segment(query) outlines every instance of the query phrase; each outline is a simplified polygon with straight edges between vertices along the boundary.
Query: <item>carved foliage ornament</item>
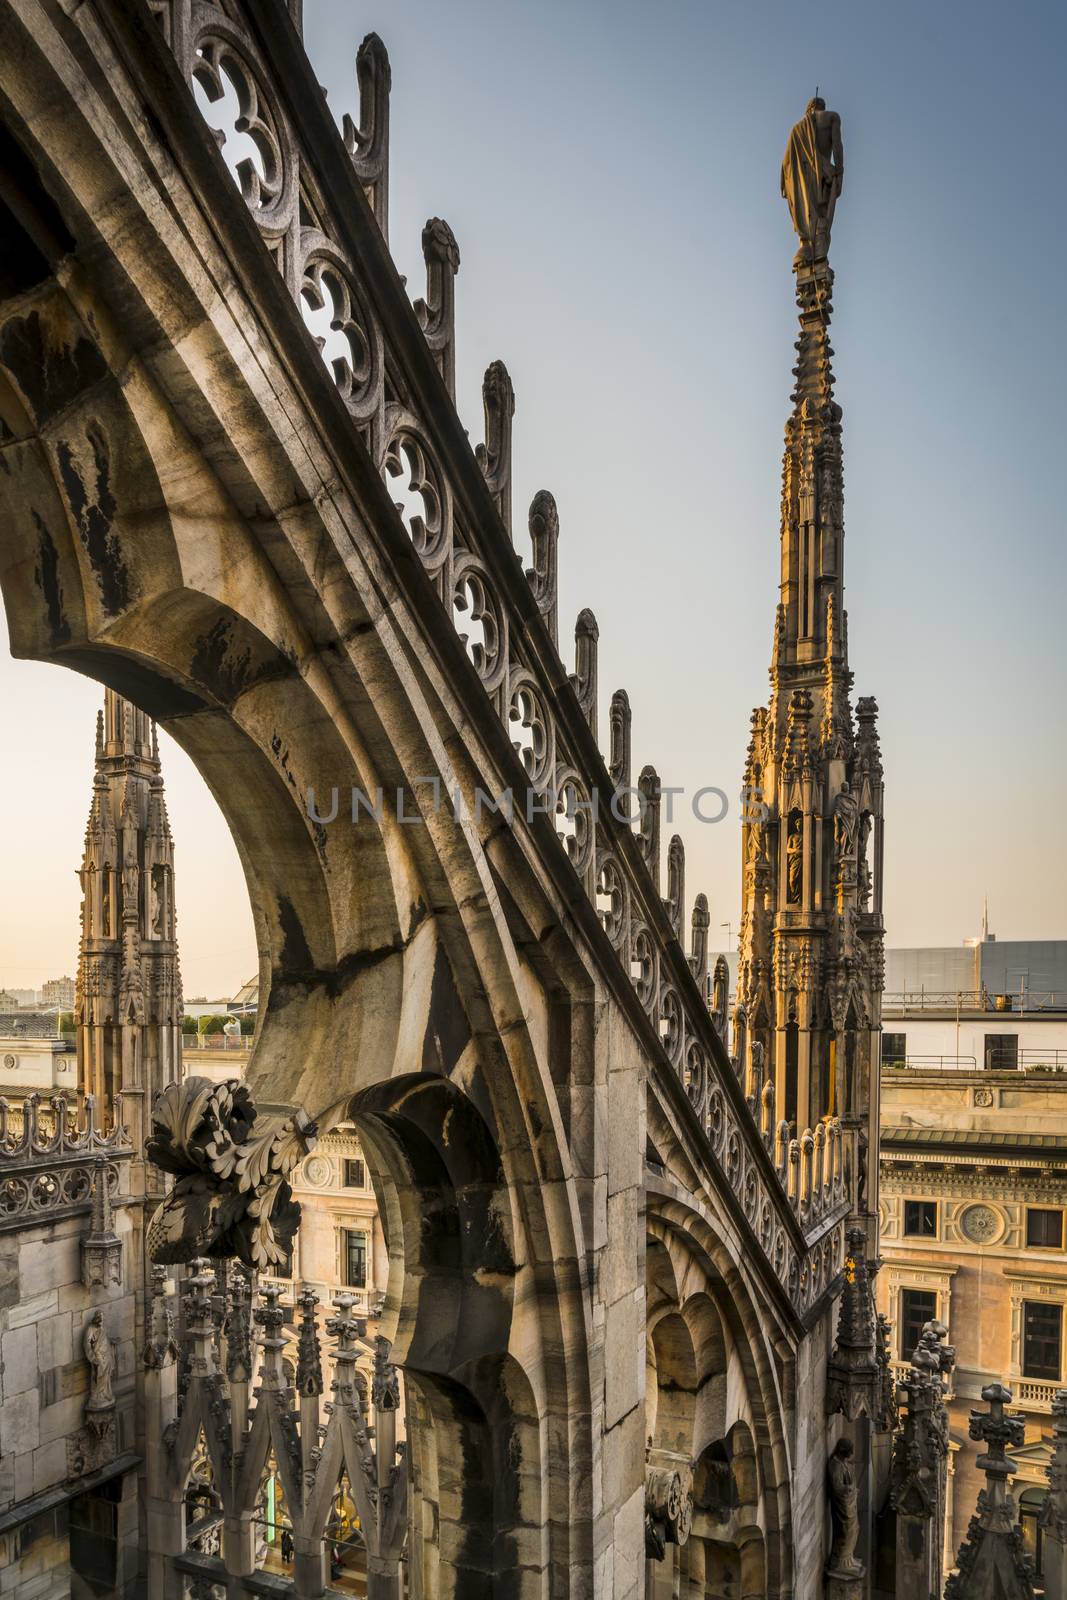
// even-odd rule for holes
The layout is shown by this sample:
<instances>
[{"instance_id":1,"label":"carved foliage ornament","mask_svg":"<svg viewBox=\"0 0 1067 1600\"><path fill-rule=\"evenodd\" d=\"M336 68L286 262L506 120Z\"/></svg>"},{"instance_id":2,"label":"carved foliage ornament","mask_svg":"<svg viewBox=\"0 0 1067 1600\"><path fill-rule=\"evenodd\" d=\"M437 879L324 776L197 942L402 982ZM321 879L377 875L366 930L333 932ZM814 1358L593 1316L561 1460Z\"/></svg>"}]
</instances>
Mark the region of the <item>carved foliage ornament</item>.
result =
<instances>
[{"instance_id":1,"label":"carved foliage ornament","mask_svg":"<svg viewBox=\"0 0 1067 1600\"><path fill-rule=\"evenodd\" d=\"M691 1466L683 1464L678 1468L646 1465L646 1495L645 1508L646 1554L650 1559L664 1560L666 1544L671 1543L681 1546L687 1542L691 1530L693 1510L693 1476Z\"/></svg>"},{"instance_id":2,"label":"carved foliage ornament","mask_svg":"<svg viewBox=\"0 0 1067 1600\"><path fill-rule=\"evenodd\" d=\"M180 1084L169 1084L156 1101L147 1151L150 1161L179 1180L151 1219L147 1241L150 1258L157 1263L187 1262L204 1255L215 1258L235 1256L251 1269L266 1269L287 1263L301 1213L286 1179L314 1146L315 1124L299 1109L292 1118L266 1120L253 1132L258 1117L250 1095L237 1079L219 1085L195 1076Z\"/></svg>"}]
</instances>

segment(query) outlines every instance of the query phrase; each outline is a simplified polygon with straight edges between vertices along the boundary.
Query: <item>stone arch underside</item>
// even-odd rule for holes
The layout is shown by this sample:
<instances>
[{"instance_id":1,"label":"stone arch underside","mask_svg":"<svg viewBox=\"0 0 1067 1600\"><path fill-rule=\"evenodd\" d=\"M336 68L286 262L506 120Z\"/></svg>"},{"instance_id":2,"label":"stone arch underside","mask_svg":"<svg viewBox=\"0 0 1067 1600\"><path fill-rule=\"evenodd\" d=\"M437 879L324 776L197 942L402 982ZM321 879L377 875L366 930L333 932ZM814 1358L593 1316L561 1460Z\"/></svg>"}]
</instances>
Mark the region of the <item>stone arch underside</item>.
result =
<instances>
[{"instance_id":1,"label":"stone arch underside","mask_svg":"<svg viewBox=\"0 0 1067 1600\"><path fill-rule=\"evenodd\" d=\"M791 1472L769 1310L760 1302L728 1237L719 1235L706 1217L678 1202L650 1194L648 1220L649 1383L656 1379L656 1329L667 1332L662 1346L671 1354L671 1407L684 1399L694 1467L694 1517L689 1544L679 1553L680 1570L689 1582L726 1583L724 1591L750 1597L791 1593L793 1544ZM676 1371L686 1372L686 1361L674 1359L679 1349L692 1357L693 1393L677 1383ZM661 1389L646 1408L652 1418L664 1401Z\"/></svg>"},{"instance_id":2,"label":"stone arch underside","mask_svg":"<svg viewBox=\"0 0 1067 1600\"><path fill-rule=\"evenodd\" d=\"M548 1576L590 1561L588 1379L580 1220L553 1076L528 1027L520 966L479 829L430 808L421 827L405 827L388 801L429 774L466 793L487 774L447 679L454 638L441 642L444 668L407 598L425 580L373 469L361 459L346 480L313 432L293 425L301 402L259 349L257 335L195 297L213 286L182 279L143 216L125 216L121 249L88 221L125 196L99 147L82 151L78 196L56 178L54 198L40 185L63 152L38 146L21 130L34 161L17 199L21 246L0 303L0 581L15 654L69 666L110 685L149 712L188 751L228 819L246 872L260 952L263 1016L247 1081L262 1106L302 1106L328 1123L352 1099L384 1165L409 1163L417 1140L398 1104L431 1096L435 1079L458 1127L471 1108L495 1152L494 1225L508 1257L466 1262L493 1313L482 1317L480 1347L438 1349L401 1292L394 1305L400 1360L410 1354L425 1411L452 1441L461 1427L507 1454L524 1509L535 1503L544 1545L530 1561ZM497 1475L481 1561L492 1584L527 1523L503 1510ZM345 820L351 790L386 799L380 819ZM317 814L335 785L341 794L339 817L327 825L308 815L307 790L315 788ZM519 1323L514 1285L537 1283ZM419 1136L442 1158L442 1122ZM440 1594L457 1592L459 1561L440 1582Z\"/></svg>"}]
</instances>

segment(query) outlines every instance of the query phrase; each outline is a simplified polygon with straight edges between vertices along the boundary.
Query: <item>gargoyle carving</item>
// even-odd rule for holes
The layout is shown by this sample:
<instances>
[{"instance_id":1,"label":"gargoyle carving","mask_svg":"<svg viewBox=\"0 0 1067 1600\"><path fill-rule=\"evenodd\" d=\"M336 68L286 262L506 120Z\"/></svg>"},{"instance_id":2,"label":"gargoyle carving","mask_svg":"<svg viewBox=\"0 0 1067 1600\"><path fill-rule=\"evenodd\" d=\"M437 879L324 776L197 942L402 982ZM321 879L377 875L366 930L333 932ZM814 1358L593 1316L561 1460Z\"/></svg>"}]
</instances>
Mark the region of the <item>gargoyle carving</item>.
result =
<instances>
[{"instance_id":1,"label":"gargoyle carving","mask_svg":"<svg viewBox=\"0 0 1067 1600\"><path fill-rule=\"evenodd\" d=\"M237 1257L249 1268L264 1270L287 1264L300 1218L300 1205L293 1200L287 1177L315 1145L316 1124L301 1110L289 1118L257 1119L256 1108L246 1088L236 1078L219 1084L194 1076L179 1084L169 1084L156 1101L147 1148L148 1159L178 1180L149 1223L147 1242L150 1259L157 1263L186 1263L202 1255L214 1258Z\"/></svg>"}]
</instances>

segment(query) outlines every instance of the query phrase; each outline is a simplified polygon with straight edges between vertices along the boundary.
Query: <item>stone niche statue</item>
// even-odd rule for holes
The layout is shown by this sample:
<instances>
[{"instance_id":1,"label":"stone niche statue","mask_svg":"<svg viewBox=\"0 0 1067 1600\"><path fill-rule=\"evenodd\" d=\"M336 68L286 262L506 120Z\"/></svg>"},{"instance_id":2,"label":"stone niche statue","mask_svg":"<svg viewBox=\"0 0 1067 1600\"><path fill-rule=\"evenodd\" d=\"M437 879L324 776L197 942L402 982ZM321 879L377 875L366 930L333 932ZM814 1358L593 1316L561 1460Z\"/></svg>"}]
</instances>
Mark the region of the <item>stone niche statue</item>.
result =
<instances>
[{"instance_id":1,"label":"stone niche statue","mask_svg":"<svg viewBox=\"0 0 1067 1600\"><path fill-rule=\"evenodd\" d=\"M803 879L803 835L800 820L793 820L790 824L787 839L787 903L797 905L801 904Z\"/></svg>"},{"instance_id":2,"label":"stone niche statue","mask_svg":"<svg viewBox=\"0 0 1067 1600\"><path fill-rule=\"evenodd\" d=\"M83 1335L83 1351L90 1368L89 1394L85 1406L87 1421L93 1413L110 1412L114 1410L115 1402L112 1384L115 1364L114 1348L105 1324L102 1309L97 1309L90 1318Z\"/></svg>"},{"instance_id":3,"label":"stone niche statue","mask_svg":"<svg viewBox=\"0 0 1067 1600\"><path fill-rule=\"evenodd\" d=\"M863 1567L854 1557L859 1534L858 1494L853 1467L853 1444L848 1438L841 1438L835 1446L827 1465L827 1481L832 1533L831 1549L826 1571L829 1576L854 1577L862 1575Z\"/></svg>"},{"instance_id":4,"label":"stone niche statue","mask_svg":"<svg viewBox=\"0 0 1067 1600\"><path fill-rule=\"evenodd\" d=\"M837 113L827 110L824 100L816 96L809 103L804 116L791 130L781 169L781 193L788 203L794 229L801 243L793 265L798 266L823 260L827 257L835 208L843 184L843 154L840 119Z\"/></svg>"},{"instance_id":5,"label":"stone niche statue","mask_svg":"<svg viewBox=\"0 0 1067 1600\"><path fill-rule=\"evenodd\" d=\"M102 1308L92 1312L82 1334L82 1351L89 1368L88 1392L83 1406L81 1426L66 1436L67 1472L69 1478L77 1478L102 1468L114 1457L116 1445L116 1403L113 1386L115 1370L115 1348L107 1329Z\"/></svg>"},{"instance_id":6,"label":"stone niche statue","mask_svg":"<svg viewBox=\"0 0 1067 1600\"><path fill-rule=\"evenodd\" d=\"M859 814L858 802L852 794L848 784L844 784L835 799L833 811L835 848L839 859L852 856L856 842Z\"/></svg>"}]
</instances>

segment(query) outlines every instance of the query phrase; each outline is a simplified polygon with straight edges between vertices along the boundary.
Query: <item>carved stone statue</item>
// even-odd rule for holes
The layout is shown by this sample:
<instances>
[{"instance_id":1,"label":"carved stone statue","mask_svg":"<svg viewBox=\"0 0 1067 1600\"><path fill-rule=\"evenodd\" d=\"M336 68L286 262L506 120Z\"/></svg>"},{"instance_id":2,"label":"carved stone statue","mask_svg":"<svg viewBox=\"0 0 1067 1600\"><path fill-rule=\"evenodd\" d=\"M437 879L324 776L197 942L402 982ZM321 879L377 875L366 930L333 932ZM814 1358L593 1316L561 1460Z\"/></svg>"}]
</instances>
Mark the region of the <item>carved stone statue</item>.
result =
<instances>
[{"instance_id":1,"label":"carved stone statue","mask_svg":"<svg viewBox=\"0 0 1067 1600\"><path fill-rule=\"evenodd\" d=\"M113 1346L105 1325L102 1310L96 1309L86 1327L83 1338L83 1350L90 1367L90 1381L89 1396L85 1406L86 1412L112 1410L115 1404L112 1383L115 1363Z\"/></svg>"},{"instance_id":2,"label":"carved stone statue","mask_svg":"<svg viewBox=\"0 0 1067 1600\"><path fill-rule=\"evenodd\" d=\"M841 192L843 179L843 154L839 114L827 110L824 100L817 97L810 101L804 116L791 130L781 169L781 193L788 203L794 229L801 241L794 266L826 260L836 202Z\"/></svg>"},{"instance_id":3,"label":"carved stone statue","mask_svg":"<svg viewBox=\"0 0 1067 1600\"><path fill-rule=\"evenodd\" d=\"M835 848L839 859L851 857L855 848L859 818L858 802L851 792L848 785L844 784L835 799L833 815Z\"/></svg>"},{"instance_id":4,"label":"carved stone statue","mask_svg":"<svg viewBox=\"0 0 1067 1600\"><path fill-rule=\"evenodd\" d=\"M826 1571L829 1575L856 1576L863 1574L862 1566L854 1557L859 1534L858 1495L852 1463L853 1445L849 1439L841 1438L836 1445L827 1465L827 1479L831 1518L832 1538L830 1555Z\"/></svg>"},{"instance_id":5,"label":"carved stone statue","mask_svg":"<svg viewBox=\"0 0 1067 1600\"><path fill-rule=\"evenodd\" d=\"M803 866L803 838L801 829L798 824L789 831L787 842L787 899L790 904L800 904L802 896Z\"/></svg>"}]
</instances>

